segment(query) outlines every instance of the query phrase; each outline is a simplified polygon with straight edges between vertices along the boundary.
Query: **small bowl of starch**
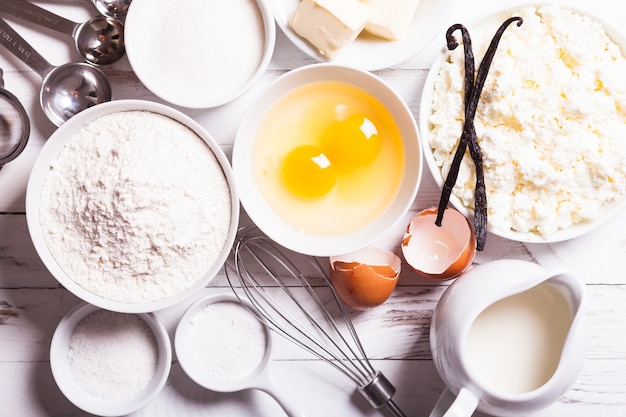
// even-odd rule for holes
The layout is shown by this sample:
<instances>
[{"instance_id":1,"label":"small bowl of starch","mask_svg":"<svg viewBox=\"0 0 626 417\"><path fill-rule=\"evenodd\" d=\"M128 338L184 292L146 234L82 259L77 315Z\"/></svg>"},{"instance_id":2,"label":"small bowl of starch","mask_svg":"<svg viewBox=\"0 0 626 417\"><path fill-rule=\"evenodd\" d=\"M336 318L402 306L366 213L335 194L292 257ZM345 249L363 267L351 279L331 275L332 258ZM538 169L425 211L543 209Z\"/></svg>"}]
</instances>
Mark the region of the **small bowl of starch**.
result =
<instances>
[{"instance_id":1,"label":"small bowl of starch","mask_svg":"<svg viewBox=\"0 0 626 417\"><path fill-rule=\"evenodd\" d=\"M146 406L162 389L169 375L172 358L172 349L167 331L152 313L130 314L104 310L87 303L81 303L68 312L57 326L51 342L50 361L53 376L62 393L75 405L86 412L102 416L120 416L132 413Z\"/></svg>"}]
</instances>

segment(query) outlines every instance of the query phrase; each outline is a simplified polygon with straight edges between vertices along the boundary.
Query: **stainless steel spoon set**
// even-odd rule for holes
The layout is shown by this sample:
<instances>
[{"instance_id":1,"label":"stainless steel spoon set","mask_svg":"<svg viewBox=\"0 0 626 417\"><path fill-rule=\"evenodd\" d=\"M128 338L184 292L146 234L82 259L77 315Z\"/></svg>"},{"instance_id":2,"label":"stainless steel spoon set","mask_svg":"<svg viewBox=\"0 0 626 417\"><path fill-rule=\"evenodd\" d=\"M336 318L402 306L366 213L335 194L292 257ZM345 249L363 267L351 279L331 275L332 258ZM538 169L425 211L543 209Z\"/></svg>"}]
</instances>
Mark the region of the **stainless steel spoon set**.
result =
<instances>
[{"instance_id":1,"label":"stainless steel spoon set","mask_svg":"<svg viewBox=\"0 0 626 417\"><path fill-rule=\"evenodd\" d=\"M86 62L96 65L105 65L113 63L122 57L124 53L123 32L123 23L116 18L99 15L90 19L83 23L77 23L62 17L27 1L21 0L1 0L0 5L0 12L5 13L66 35L73 38L76 49Z\"/></svg>"},{"instance_id":2,"label":"stainless steel spoon set","mask_svg":"<svg viewBox=\"0 0 626 417\"><path fill-rule=\"evenodd\" d=\"M130 1L126 0L93 0L94 5L103 13L82 23L77 23L59 16L24 0L1 0L0 5L0 13L4 13L73 37L76 49L86 62L82 63L68 63L55 67L48 62L5 21L0 17L0 43L41 76L43 80L39 98L41 107L52 123L59 126L79 112L100 103L111 100L111 86L105 74L95 66L112 64L124 55L123 24L116 16L123 17Z\"/></svg>"}]
</instances>

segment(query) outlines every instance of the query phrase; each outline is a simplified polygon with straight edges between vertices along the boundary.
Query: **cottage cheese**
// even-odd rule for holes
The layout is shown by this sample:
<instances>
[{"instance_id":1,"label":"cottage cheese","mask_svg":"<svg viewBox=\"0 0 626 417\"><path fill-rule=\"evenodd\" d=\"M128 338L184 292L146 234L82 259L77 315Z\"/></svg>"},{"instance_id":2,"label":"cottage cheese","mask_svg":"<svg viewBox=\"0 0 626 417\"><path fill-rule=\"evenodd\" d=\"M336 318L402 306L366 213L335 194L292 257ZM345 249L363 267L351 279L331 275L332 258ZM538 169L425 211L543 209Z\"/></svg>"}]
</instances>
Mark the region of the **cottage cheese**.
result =
<instances>
[{"instance_id":1,"label":"cottage cheese","mask_svg":"<svg viewBox=\"0 0 626 417\"><path fill-rule=\"evenodd\" d=\"M626 60L619 48L608 36L600 24L594 20L558 6L525 7L512 14L524 18L523 26L511 25L504 34L493 62L480 100L475 119L475 127L483 154L490 226L496 230L535 233L547 237L559 230L597 217L604 204L623 197L626 186ZM446 176L462 131L463 115L463 46L449 53L435 80L429 138L435 161ZM467 208L473 207L475 176L473 163L467 154L461 166L459 177L453 192ZM475 57L482 58L500 21L476 31L470 28Z\"/></svg>"}]
</instances>

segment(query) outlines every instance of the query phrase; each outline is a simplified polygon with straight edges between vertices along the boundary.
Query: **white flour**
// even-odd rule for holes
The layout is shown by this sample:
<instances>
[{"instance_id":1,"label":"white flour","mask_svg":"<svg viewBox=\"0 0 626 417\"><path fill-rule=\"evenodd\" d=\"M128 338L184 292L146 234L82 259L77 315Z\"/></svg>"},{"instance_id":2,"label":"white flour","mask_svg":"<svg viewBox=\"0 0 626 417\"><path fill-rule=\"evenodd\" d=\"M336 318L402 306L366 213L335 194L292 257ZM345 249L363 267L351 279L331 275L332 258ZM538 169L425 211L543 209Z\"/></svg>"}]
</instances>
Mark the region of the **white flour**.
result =
<instances>
[{"instance_id":1,"label":"white flour","mask_svg":"<svg viewBox=\"0 0 626 417\"><path fill-rule=\"evenodd\" d=\"M68 358L72 374L80 386L87 392L99 398L112 399L128 398L145 388L152 378L156 370L158 351L154 336L146 323L138 316L99 310L85 317L76 327L70 339Z\"/></svg>"},{"instance_id":2,"label":"white flour","mask_svg":"<svg viewBox=\"0 0 626 417\"><path fill-rule=\"evenodd\" d=\"M266 349L266 335L263 324L250 312L242 305L232 302L218 302L207 306L192 319L189 334L189 344L199 367L210 377L223 380L237 379L248 375L256 369L263 359Z\"/></svg>"},{"instance_id":3,"label":"white flour","mask_svg":"<svg viewBox=\"0 0 626 417\"><path fill-rule=\"evenodd\" d=\"M46 242L52 254L63 270L83 288L108 299L124 302L141 302L162 299L185 290L202 277L216 261L226 241L230 223L230 191L220 164L206 143L187 127L165 116L145 111L126 111L103 116L86 126L67 142L44 180L41 199L40 220Z\"/></svg>"}]
</instances>

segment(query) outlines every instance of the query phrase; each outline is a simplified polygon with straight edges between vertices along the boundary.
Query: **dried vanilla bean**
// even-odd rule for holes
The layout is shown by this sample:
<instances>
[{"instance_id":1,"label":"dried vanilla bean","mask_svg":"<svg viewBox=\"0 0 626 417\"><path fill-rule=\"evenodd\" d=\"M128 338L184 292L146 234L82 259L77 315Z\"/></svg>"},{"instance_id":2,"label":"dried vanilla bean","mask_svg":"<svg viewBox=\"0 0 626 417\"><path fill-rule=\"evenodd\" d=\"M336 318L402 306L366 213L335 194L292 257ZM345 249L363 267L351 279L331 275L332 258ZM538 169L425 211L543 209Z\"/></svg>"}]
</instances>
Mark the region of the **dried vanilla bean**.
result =
<instances>
[{"instance_id":1,"label":"dried vanilla bean","mask_svg":"<svg viewBox=\"0 0 626 417\"><path fill-rule=\"evenodd\" d=\"M436 223L439 227L453 187L457 179L461 162L467 146L476 169L474 221L477 244L477 250L483 250L486 242L487 232L487 202L481 151L478 142L473 122L481 93L498 45L504 32L512 22L516 22L519 27L523 22L522 17L513 17L506 20L497 30L480 65L474 83L474 60L469 33L463 25L458 24L451 26L447 32L447 45L450 50L455 49L458 45L452 34L457 30L461 30L464 44L465 74L465 120L462 134L449 172L442 191Z\"/></svg>"},{"instance_id":2,"label":"dried vanilla bean","mask_svg":"<svg viewBox=\"0 0 626 417\"><path fill-rule=\"evenodd\" d=\"M461 24L455 24L448 29L446 34L447 46L450 51L458 47L458 43L452 34L457 30L460 30L463 38L465 75L464 78L464 103L465 109L468 109L468 104L471 97L474 85L475 64L473 52L471 44L471 38L467 29ZM465 139L464 130L455 153L447 176L443 186L438 208L437 216L435 222L436 226L441 226L442 221L445 210L448 204L451 193L458 177L460 165L468 143Z\"/></svg>"}]
</instances>

